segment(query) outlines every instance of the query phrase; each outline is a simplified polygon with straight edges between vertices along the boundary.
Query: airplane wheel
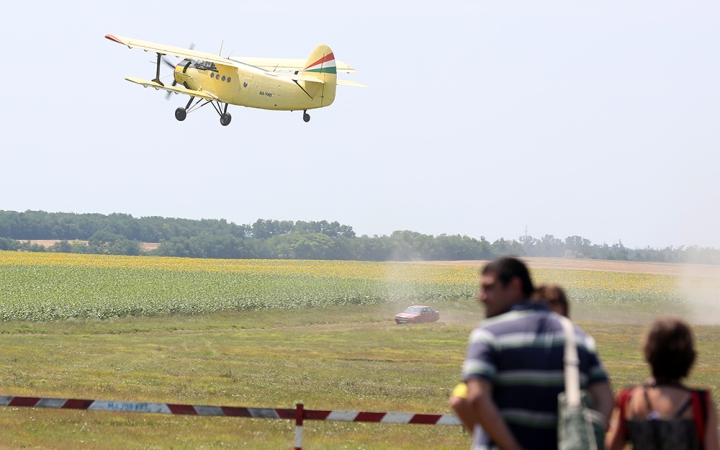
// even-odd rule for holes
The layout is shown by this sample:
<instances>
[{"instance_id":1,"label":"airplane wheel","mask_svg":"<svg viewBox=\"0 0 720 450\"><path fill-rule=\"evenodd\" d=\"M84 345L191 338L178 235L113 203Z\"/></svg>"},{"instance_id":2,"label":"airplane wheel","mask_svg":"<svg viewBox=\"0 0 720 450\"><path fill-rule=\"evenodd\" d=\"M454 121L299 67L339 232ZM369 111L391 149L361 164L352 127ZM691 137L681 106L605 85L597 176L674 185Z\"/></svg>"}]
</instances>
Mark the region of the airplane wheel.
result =
<instances>
[{"instance_id":1,"label":"airplane wheel","mask_svg":"<svg viewBox=\"0 0 720 450\"><path fill-rule=\"evenodd\" d=\"M230 124L231 120L231 116L229 113L225 113L220 116L220 122L222 126L226 126Z\"/></svg>"},{"instance_id":2,"label":"airplane wheel","mask_svg":"<svg viewBox=\"0 0 720 450\"><path fill-rule=\"evenodd\" d=\"M175 110L175 118L179 121L184 121L186 117L187 114L185 109L180 107Z\"/></svg>"},{"instance_id":3,"label":"airplane wheel","mask_svg":"<svg viewBox=\"0 0 720 450\"><path fill-rule=\"evenodd\" d=\"M306 113L303 114L303 119L306 123L310 121L310 115Z\"/></svg>"}]
</instances>

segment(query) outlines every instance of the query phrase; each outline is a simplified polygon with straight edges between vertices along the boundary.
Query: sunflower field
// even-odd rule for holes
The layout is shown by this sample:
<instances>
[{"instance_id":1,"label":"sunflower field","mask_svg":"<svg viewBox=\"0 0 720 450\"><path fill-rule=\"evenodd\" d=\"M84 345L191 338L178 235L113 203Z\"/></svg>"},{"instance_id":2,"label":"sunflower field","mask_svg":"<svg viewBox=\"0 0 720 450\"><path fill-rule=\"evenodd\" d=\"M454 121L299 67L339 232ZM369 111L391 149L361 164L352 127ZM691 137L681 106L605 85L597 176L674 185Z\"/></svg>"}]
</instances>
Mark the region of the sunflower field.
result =
<instances>
[{"instance_id":1,"label":"sunflower field","mask_svg":"<svg viewBox=\"0 0 720 450\"><path fill-rule=\"evenodd\" d=\"M404 302L422 303L471 298L477 291L478 267L346 261L272 260L228 260L138 256L120 256L0 251L0 320L18 320L41 321L75 318L103 319L127 316L155 316L169 314L199 314L231 310L283 309ZM535 269L532 274L536 282L553 282L565 287L574 302L671 302L681 300L678 277L658 275L556 269Z\"/></svg>"}]
</instances>

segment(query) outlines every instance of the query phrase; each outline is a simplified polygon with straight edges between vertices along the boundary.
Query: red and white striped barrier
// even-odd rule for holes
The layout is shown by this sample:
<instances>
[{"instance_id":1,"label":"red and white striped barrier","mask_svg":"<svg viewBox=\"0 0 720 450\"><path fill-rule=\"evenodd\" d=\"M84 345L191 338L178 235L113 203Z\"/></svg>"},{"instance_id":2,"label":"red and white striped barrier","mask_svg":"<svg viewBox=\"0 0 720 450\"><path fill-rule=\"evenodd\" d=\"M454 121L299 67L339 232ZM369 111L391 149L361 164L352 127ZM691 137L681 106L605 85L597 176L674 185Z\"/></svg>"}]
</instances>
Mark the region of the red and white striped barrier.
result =
<instances>
[{"instance_id":1,"label":"red and white striped barrier","mask_svg":"<svg viewBox=\"0 0 720 450\"><path fill-rule=\"evenodd\" d=\"M459 418L454 415L441 415L383 412L367 412L328 410L306 410L303 404L297 404L295 409L238 407L224 406L193 405L116 401L8 396L0 396L0 407L25 407L101 411L212 416L224 416L235 417L296 420L295 449L300 450L302 446L303 420L350 422L369 422L403 424L442 425L461 425Z\"/></svg>"},{"instance_id":2,"label":"red and white striped barrier","mask_svg":"<svg viewBox=\"0 0 720 450\"><path fill-rule=\"evenodd\" d=\"M0 406L69 409L74 409L94 411L105 411L168 414L177 414L211 416L222 416L275 419L296 419L297 409L265 408L195 405L115 401L71 399L0 396ZM456 415L443 415L379 412L365 412L330 410L311 410L303 409L303 419L308 420L350 422L371 422L405 424L446 425L462 425Z\"/></svg>"},{"instance_id":3,"label":"red and white striped barrier","mask_svg":"<svg viewBox=\"0 0 720 450\"><path fill-rule=\"evenodd\" d=\"M295 415L295 409L253 408L214 406L155 403L116 401L69 399L28 397L18 397L0 396L0 406L69 409L96 411L130 412L141 413L170 414L199 415L206 416L225 416L255 418L282 419L293 419Z\"/></svg>"},{"instance_id":4,"label":"red and white striped barrier","mask_svg":"<svg viewBox=\"0 0 720 450\"><path fill-rule=\"evenodd\" d=\"M236 407L135 402L52 398L0 396L0 407L25 407L124 412L216 416L296 420L294 450L302 450L303 420L351 422L365 422L436 425L462 425L458 417L453 415L412 414L406 413L337 411L333 410L305 410L303 404L297 404L295 409ZM720 440L720 428L717 434Z\"/></svg>"}]
</instances>

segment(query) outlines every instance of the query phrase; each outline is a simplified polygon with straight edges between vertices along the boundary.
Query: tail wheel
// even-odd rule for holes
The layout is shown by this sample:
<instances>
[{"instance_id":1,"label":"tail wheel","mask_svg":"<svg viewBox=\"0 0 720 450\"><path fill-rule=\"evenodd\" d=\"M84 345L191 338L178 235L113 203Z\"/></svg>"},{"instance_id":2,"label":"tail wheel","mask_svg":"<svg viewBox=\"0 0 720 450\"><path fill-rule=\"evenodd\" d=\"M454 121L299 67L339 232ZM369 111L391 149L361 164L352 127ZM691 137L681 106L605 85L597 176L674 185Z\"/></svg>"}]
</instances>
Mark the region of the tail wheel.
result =
<instances>
[{"instance_id":1,"label":"tail wheel","mask_svg":"<svg viewBox=\"0 0 720 450\"><path fill-rule=\"evenodd\" d=\"M187 114L185 109L181 107L180 107L175 110L175 118L179 121L184 121L186 117Z\"/></svg>"},{"instance_id":2,"label":"tail wheel","mask_svg":"<svg viewBox=\"0 0 720 450\"><path fill-rule=\"evenodd\" d=\"M230 124L231 120L231 114L227 113L225 113L220 116L220 122L222 126L226 126Z\"/></svg>"},{"instance_id":3,"label":"tail wheel","mask_svg":"<svg viewBox=\"0 0 720 450\"><path fill-rule=\"evenodd\" d=\"M307 112L304 112L303 115L303 121L307 123L308 122L309 122L311 117L310 116Z\"/></svg>"}]
</instances>

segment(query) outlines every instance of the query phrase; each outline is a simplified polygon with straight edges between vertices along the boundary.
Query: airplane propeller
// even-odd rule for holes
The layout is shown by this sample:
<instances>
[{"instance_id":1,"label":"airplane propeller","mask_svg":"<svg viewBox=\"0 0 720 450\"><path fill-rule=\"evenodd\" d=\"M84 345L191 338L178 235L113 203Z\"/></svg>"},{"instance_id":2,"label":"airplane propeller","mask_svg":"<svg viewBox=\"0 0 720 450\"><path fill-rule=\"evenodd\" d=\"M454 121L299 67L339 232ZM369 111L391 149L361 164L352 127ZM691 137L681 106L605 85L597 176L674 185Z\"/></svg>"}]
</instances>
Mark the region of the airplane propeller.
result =
<instances>
[{"instance_id":1,"label":"airplane propeller","mask_svg":"<svg viewBox=\"0 0 720 450\"><path fill-rule=\"evenodd\" d=\"M165 56L163 56L162 59L163 62L170 67L174 69L174 68L176 64L174 63L169 59Z\"/></svg>"},{"instance_id":2,"label":"airplane propeller","mask_svg":"<svg viewBox=\"0 0 720 450\"><path fill-rule=\"evenodd\" d=\"M162 56L162 61L167 65L174 70L177 64L178 63L173 63L170 59L165 56ZM165 99L169 101L171 96L172 92L168 91L165 97ZM191 43L189 47L188 46L189 50L193 50L196 44L192 43ZM177 83L173 73L173 81L171 86L175 86Z\"/></svg>"}]
</instances>

